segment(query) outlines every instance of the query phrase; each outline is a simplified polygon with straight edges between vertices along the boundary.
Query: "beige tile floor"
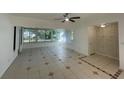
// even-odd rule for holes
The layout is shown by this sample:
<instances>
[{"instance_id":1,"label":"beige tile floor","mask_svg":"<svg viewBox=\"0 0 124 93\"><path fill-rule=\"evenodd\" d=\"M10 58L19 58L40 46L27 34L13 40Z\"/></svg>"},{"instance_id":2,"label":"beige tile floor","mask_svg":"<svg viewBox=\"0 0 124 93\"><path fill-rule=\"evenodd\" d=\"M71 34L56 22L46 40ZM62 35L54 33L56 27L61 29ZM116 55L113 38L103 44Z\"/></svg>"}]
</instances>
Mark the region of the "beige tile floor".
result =
<instances>
[{"instance_id":1,"label":"beige tile floor","mask_svg":"<svg viewBox=\"0 0 124 93\"><path fill-rule=\"evenodd\" d=\"M8 69L5 73L2 78L5 79L109 79L113 77L109 75L102 71L97 68L96 67L98 67L103 70L104 70L108 73L112 74L113 76L118 70L118 62L112 59L98 55L94 55L89 57L83 58L81 58L85 61L83 61L79 58L84 57L84 56L72 50L61 47L43 47L45 48L40 48L24 49L21 54L17 57L13 63ZM91 65L85 62L86 61L96 66L95 68ZM122 73L119 78L124 78L124 73Z\"/></svg>"},{"instance_id":2,"label":"beige tile floor","mask_svg":"<svg viewBox=\"0 0 124 93\"><path fill-rule=\"evenodd\" d=\"M112 59L107 57L95 54L96 55L94 55L84 58L83 59L87 61L92 64L93 64L98 67L107 72L111 74L115 74L116 71L117 73L119 66L119 61L117 60Z\"/></svg>"}]
</instances>

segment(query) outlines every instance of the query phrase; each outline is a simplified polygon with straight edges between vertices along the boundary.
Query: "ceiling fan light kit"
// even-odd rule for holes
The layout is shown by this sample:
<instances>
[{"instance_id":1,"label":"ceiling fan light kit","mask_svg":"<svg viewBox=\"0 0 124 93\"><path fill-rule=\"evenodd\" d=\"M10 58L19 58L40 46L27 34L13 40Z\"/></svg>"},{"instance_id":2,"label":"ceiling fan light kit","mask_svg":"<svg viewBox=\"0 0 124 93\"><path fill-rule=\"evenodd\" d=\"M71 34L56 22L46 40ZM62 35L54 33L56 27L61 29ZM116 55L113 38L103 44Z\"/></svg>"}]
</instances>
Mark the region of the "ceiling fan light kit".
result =
<instances>
[{"instance_id":1,"label":"ceiling fan light kit","mask_svg":"<svg viewBox=\"0 0 124 93\"><path fill-rule=\"evenodd\" d=\"M66 13L62 16L65 18L58 18L58 20L63 20L61 21L62 23L70 21L71 22L75 22L75 19L79 19L81 18L77 16L75 17L69 17L69 13Z\"/></svg>"},{"instance_id":2,"label":"ceiling fan light kit","mask_svg":"<svg viewBox=\"0 0 124 93\"><path fill-rule=\"evenodd\" d=\"M69 18L65 18L65 21L69 21Z\"/></svg>"}]
</instances>

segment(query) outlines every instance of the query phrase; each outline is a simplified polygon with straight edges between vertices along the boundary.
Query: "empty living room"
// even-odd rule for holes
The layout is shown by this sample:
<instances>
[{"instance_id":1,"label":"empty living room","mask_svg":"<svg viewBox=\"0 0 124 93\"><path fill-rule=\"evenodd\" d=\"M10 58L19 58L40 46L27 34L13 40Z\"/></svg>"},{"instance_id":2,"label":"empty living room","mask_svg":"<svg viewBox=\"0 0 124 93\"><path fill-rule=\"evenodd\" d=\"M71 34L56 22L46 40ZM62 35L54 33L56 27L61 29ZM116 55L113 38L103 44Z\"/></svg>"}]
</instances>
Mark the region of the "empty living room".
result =
<instances>
[{"instance_id":1,"label":"empty living room","mask_svg":"<svg viewBox=\"0 0 124 93\"><path fill-rule=\"evenodd\" d=\"M124 75L124 5L123 0L0 0L0 92L3 93L119 93L123 93Z\"/></svg>"},{"instance_id":2,"label":"empty living room","mask_svg":"<svg viewBox=\"0 0 124 93\"><path fill-rule=\"evenodd\" d=\"M10 13L6 14L2 13L0 15L0 43L1 41L0 50L0 65L0 75L1 79L124 79L124 73L123 68L124 70L123 45L124 41L123 40L123 34L124 14L112 13L54 13Z\"/></svg>"}]
</instances>

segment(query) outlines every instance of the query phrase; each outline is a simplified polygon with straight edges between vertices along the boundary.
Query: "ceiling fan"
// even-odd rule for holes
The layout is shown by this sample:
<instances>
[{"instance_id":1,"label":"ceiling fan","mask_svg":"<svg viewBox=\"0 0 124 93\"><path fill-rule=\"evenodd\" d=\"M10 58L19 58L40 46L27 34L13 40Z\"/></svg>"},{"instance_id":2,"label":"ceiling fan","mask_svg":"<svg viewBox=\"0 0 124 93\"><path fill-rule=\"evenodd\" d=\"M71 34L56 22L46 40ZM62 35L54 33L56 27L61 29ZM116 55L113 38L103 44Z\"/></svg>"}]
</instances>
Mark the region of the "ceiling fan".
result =
<instances>
[{"instance_id":1,"label":"ceiling fan","mask_svg":"<svg viewBox=\"0 0 124 93\"><path fill-rule=\"evenodd\" d=\"M73 17L69 17L69 13L65 13L63 16L63 18L54 19L57 20L63 20L60 22L64 22L62 23L70 21L72 22L75 22L75 19L79 19L81 18L77 16Z\"/></svg>"}]
</instances>

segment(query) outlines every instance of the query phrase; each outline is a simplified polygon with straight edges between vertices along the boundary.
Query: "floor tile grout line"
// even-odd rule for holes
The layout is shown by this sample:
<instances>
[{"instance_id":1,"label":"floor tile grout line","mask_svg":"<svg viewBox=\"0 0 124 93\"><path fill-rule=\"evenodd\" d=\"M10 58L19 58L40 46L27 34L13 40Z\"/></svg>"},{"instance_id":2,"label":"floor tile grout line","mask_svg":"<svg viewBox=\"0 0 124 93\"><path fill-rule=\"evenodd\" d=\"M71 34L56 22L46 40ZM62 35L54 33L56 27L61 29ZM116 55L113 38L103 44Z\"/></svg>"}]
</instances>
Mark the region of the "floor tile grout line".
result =
<instances>
[{"instance_id":1,"label":"floor tile grout line","mask_svg":"<svg viewBox=\"0 0 124 93\"><path fill-rule=\"evenodd\" d=\"M73 75L74 74L78 79L78 77L79 76L75 75L75 73L73 73L71 69L69 69ZM66 67L65 64L62 62L62 63L66 69ZM60 59L57 55L55 56L59 59ZM63 75L65 78L64 74ZM63 73L63 72L62 71L62 73Z\"/></svg>"},{"instance_id":2,"label":"floor tile grout line","mask_svg":"<svg viewBox=\"0 0 124 93\"><path fill-rule=\"evenodd\" d=\"M79 77L70 69L72 68L68 69L72 72L71 73L75 75L77 79ZM64 67L66 67L65 64L64 65L63 63Z\"/></svg>"},{"instance_id":3,"label":"floor tile grout line","mask_svg":"<svg viewBox=\"0 0 124 93\"><path fill-rule=\"evenodd\" d=\"M62 71L61 71L64 77L65 78L64 72ZM57 65L58 65L58 64L57 63Z\"/></svg>"},{"instance_id":4,"label":"floor tile grout line","mask_svg":"<svg viewBox=\"0 0 124 93\"><path fill-rule=\"evenodd\" d=\"M110 78L115 78L115 76L107 72L96 66L81 58L86 58L84 57L80 57L79 59L84 62L91 66L104 73L110 76L112 77Z\"/></svg>"},{"instance_id":5,"label":"floor tile grout line","mask_svg":"<svg viewBox=\"0 0 124 93\"><path fill-rule=\"evenodd\" d=\"M118 79L119 75L120 76L122 72L122 70L118 70L114 75L114 78L112 77L111 79Z\"/></svg>"},{"instance_id":6,"label":"floor tile grout line","mask_svg":"<svg viewBox=\"0 0 124 93\"><path fill-rule=\"evenodd\" d=\"M56 54L56 58L59 60L60 59ZM63 71L62 72L62 73L64 77L65 78L66 78ZM62 63L64 66L65 68L65 65L63 63L62 61ZM57 65L58 65L58 64L57 63Z\"/></svg>"}]
</instances>

